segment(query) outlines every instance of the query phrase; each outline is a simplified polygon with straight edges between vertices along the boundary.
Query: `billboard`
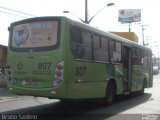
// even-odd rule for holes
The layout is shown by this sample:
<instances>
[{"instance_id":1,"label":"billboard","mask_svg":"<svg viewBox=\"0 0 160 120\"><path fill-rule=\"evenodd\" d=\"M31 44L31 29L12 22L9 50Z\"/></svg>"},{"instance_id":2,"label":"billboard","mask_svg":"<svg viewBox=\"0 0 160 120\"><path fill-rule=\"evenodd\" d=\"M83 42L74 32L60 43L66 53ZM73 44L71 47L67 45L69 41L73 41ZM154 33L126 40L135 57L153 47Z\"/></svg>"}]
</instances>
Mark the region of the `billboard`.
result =
<instances>
[{"instance_id":1,"label":"billboard","mask_svg":"<svg viewBox=\"0 0 160 120\"><path fill-rule=\"evenodd\" d=\"M136 22L140 22L141 20L141 9L120 9L118 12L118 21L122 23L127 23Z\"/></svg>"}]
</instances>

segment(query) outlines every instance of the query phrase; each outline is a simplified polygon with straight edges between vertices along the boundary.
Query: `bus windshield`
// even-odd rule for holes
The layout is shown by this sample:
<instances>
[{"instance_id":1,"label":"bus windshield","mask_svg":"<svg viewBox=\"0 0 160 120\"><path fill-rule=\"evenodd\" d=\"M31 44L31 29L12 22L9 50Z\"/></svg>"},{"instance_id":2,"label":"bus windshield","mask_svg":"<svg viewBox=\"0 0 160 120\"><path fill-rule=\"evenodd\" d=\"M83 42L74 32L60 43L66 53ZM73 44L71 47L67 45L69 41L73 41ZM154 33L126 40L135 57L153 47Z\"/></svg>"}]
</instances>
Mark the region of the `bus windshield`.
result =
<instances>
[{"instance_id":1,"label":"bus windshield","mask_svg":"<svg viewBox=\"0 0 160 120\"><path fill-rule=\"evenodd\" d=\"M57 44L57 40L58 26L58 21L42 21L38 22L32 22L21 24L20 24L13 26L12 40L11 45L14 48L36 48L52 46Z\"/></svg>"}]
</instances>

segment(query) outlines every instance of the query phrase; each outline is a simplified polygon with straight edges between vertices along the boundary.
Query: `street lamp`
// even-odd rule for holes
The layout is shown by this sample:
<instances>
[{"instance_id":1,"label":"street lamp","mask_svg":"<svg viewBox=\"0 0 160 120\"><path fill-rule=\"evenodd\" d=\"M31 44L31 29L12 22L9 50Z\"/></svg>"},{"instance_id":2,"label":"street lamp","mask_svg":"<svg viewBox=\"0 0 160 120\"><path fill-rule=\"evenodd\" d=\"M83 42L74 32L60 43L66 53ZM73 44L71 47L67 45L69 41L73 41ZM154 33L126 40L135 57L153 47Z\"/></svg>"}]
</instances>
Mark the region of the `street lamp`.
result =
<instances>
[{"instance_id":1,"label":"street lamp","mask_svg":"<svg viewBox=\"0 0 160 120\"><path fill-rule=\"evenodd\" d=\"M80 22L86 22L78 16L76 14L72 13L72 14L78 18L80 20L82 21ZM63 11L63 13L70 13L70 11Z\"/></svg>"},{"instance_id":2,"label":"street lamp","mask_svg":"<svg viewBox=\"0 0 160 120\"><path fill-rule=\"evenodd\" d=\"M108 3L108 4L98 11L88 20L88 13L87 15L88 12L87 7L85 10L87 11L85 12L87 17L85 19L85 23L88 24L92 21L92 19L104 9L107 7L112 6L115 4L113 3ZM88 0L86 0L86 1L87 1Z\"/></svg>"},{"instance_id":3,"label":"street lamp","mask_svg":"<svg viewBox=\"0 0 160 120\"><path fill-rule=\"evenodd\" d=\"M89 1L85 0L85 20L84 20L80 18L76 15L74 13L74 15L80 19L83 23L89 24L95 16L99 13L104 9L107 7L112 6L115 4L113 3L109 3L104 7L98 11L89 19L88 18L88 2ZM63 11L63 13L69 13L69 11Z\"/></svg>"}]
</instances>

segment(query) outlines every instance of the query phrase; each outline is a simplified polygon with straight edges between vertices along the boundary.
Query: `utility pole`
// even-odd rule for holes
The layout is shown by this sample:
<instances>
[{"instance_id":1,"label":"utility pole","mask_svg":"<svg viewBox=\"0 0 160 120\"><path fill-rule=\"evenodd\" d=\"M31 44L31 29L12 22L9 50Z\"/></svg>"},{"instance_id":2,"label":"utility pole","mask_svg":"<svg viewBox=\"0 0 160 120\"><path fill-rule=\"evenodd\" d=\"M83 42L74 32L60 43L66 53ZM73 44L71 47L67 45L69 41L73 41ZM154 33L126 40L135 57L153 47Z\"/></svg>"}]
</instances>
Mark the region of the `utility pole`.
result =
<instances>
[{"instance_id":1,"label":"utility pole","mask_svg":"<svg viewBox=\"0 0 160 120\"><path fill-rule=\"evenodd\" d=\"M84 21L87 25L88 23L88 2L89 1L85 0L85 21Z\"/></svg>"},{"instance_id":2,"label":"utility pole","mask_svg":"<svg viewBox=\"0 0 160 120\"><path fill-rule=\"evenodd\" d=\"M131 32L131 22L129 22L129 32Z\"/></svg>"},{"instance_id":3,"label":"utility pole","mask_svg":"<svg viewBox=\"0 0 160 120\"><path fill-rule=\"evenodd\" d=\"M142 25L142 34L143 46L149 45L147 44L149 43L145 43L144 36L144 29L145 31L144 26L149 26L147 25Z\"/></svg>"}]
</instances>

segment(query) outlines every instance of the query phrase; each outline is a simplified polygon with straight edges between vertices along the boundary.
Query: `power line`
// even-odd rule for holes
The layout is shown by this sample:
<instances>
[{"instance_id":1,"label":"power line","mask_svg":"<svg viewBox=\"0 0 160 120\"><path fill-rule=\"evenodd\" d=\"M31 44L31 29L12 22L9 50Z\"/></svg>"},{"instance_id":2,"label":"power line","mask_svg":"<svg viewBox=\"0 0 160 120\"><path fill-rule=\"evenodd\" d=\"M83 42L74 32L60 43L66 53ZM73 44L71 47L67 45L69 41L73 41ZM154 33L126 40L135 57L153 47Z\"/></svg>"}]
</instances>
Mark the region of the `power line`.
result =
<instances>
[{"instance_id":1,"label":"power line","mask_svg":"<svg viewBox=\"0 0 160 120\"><path fill-rule=\"evenodd\" d=\"M8 14L20 17L27 18L27 17L22 16L11 13L2 11L0 11L2 13Z\"/></svg>"},{"instance_id":2,"label":"power line","mask_svg":"<svg viewBox=\"0 0 160 120\"><path fill-rule=\"evenodd\" d=\"M19 13L24 14L29 16L33 16L31 17L35 16L33 15L19 11L8 8L1 6L0 7L1 8L7 10L8 10ZM8 15L8 12L6 12L7 13ZM2 12L3 12L3 11L2 10ZM5 12L4 11L4 13L5 13ZM11 14L12 14L13 13L11 13ZM9 13L9 14L10 14L10 13Z\"/></svg>"}]
</instances>

